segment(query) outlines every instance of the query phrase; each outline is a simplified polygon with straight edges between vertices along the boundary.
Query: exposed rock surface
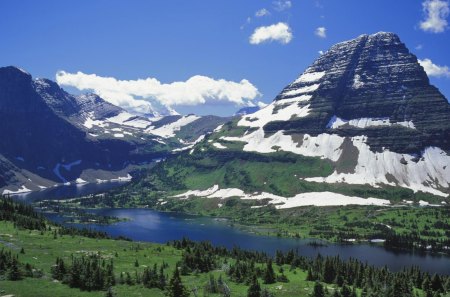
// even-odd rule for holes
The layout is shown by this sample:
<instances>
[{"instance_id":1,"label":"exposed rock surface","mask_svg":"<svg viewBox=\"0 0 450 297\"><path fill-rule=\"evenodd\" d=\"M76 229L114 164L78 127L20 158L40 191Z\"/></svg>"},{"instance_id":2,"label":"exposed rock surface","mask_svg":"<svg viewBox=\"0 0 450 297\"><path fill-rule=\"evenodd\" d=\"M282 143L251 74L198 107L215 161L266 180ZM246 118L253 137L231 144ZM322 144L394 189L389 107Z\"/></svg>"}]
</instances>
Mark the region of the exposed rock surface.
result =
<instances>
[{"instance_id":1,"label":"exposed rock surface","mask_svg":"<svg viewBox=\"0 0 450 297\"><path fill-rule=\"evenodd\" d=\"M237 123L237 127L250 127L244 135L236 137L221 136L224 141L239 141L245 143L243 150L264 153L274 152L278 150L331 160L335 166L335 172L327 177L307 178L312 182L363 184L379 187L383 185L398 186L445 196L450 193L450 104L437 88L431 85L423 68L395 34L382 32L371 35L362 35L355 39L337 44L322 55L296 80L290 84L266 107L250 115L245 116Z\"/></svg>"},{"instance_id":2,"label":"exposed rock surface","mask_svg":"<svg viewBox=\"0 0 450 297\"><path fill-rule=\"evenodd\" d=\"M35 190L61 183L74 182L79 178L86 181L112 179L125 176L137 165L150 162L172 153L175 149L187 146L202 134L208 133L226 120L218 117L174 116L159 118L152 118L131 114L121 108L110 104L95 94L87 94L76 96L67 93L54 82L47 79L33 79L31 75L20 69L11 66L0 68L0 134L3 138L0 142L0 189L10 185L14 191L22 189Z\"/></svg>"},{"instance_id":3,"label":"exposed rock surface","mask_svg":"<svg viewBox=\"0 0 450 297\"><path fill-rule=\"evenodd\" d=\"M353 136L360 135L363 128L372 150L380 151L383 147L402 153L420 153L426 146L438 146L447 151L450 151L450 105L438 89L430 84L427 75L416 59L395 34L382 32L372 35L363 35L353 40L337 44L321 56L295 81L284 89L276 99L279 102L308 95L309 100L304 100L300 104L310 104L308 116L284 122L272 122L263 127L268 133L280 130L310 133L314 135L325 132L334 133L344 136ZM345 121L360 120L360 127L346 124L333 128L331 124L336 119ZM392 125L379 125L375 122L363 124L366 119L387 120Z\"/></svg>"}]
</instances>

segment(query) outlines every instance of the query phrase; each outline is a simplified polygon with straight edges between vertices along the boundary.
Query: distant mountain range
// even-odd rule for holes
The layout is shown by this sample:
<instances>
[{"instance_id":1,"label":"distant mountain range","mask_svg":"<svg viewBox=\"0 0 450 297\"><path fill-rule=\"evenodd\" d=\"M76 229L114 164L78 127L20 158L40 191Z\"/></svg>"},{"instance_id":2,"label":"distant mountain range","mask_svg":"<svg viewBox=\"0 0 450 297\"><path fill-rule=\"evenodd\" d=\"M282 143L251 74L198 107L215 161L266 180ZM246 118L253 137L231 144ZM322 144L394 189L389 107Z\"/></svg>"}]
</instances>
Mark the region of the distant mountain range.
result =
<instances>
[{"instance_id":1,"label":"distant mountain range","mask_svg":"<svg viewBox=\"0 0 450 297\"><path fill-rule=\"evenodd\" d=\"M0 134L2 138L0 145L0 187L1 191L24 191L41 189L64 183L98 182L114 179L128 179L131 171L142 165L184 149L189 149L199 137L209 132L228 119L212 116L201 117L193 115L183 116L175 115L151 118L132 114L119 107L113 105L93 94L87 94L76 96L67 93L54 82L47 79L34 79L26 72L16 67L2 67L0 71Z\"/></svg>"},{"instance_id":2,"label":"distant mountain range","mask_svg":"<svg viewBox=\"0 0 450 297\"><path fill-rule=\"evenodd\" d=\"M274 203L278 209L306 205L341 205L346 203L365 204L386 204L394 201L406 204L428 200L437 203L450 203L448 196L450 192L450 104L437 88L431 85L424 70L416 58L395 34L382 32L371 35L362 35L352 40L336 44L323 54L294 81L283 89L271 104L253 113L227 123L195 145L190 154L185 154L158 167L157 175L151 171L145 179L150 182L155 180L166 181L167 197L186 198L190 197L223 198L237 197L262 201L259 207Z\"/></svg>"},{"instance_id":3,"label":"distant mountain range","mask_svg":"<svg viewBox=\"0 0 450 297\"><path fill-rule=\"evenodd\" d=\"M431 85L423 68L395 34L380 32L337 44L324 53L293 82L284 88L271 104L263 108L247 108L238 112L239 116L231 118L184 116L175 115L158 118L150 118L132 114L92 94L74 96L67 93L52 81L43 79L33 80L29 74L13 67L0 68L0 132L4 140L0 144L0 186L17 191L51 186L57 183L92 181L127 177L129 172L156 159L181 152L179 156L169 159L141 178L139 184L178 197L236 197L259 200L282 208L310 204L320 204L324 201L357 201L364 204L386 204L391 200L418 201L424 199L447 202L450 191L450 104L437 88Z\"/></svg>"}]
</instances>

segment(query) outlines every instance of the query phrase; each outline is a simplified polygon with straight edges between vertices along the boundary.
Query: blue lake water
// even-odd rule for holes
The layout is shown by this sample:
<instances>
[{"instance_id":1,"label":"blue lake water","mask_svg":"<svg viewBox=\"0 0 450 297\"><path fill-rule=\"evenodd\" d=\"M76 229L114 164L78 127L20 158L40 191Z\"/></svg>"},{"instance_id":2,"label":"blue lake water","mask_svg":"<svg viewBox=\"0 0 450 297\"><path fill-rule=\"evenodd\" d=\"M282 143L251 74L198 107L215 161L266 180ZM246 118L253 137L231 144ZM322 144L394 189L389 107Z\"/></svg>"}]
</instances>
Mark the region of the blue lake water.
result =
<instances>
[{"instance_id":1,"label":"blue lake water","mask_svg":"<svg viewBox=\"0 0 450 297\"><path fill-rule=\"evenodd\" d=\"M164 243L171 240L180 239L184 237L199 241L206 240L216 245L228 247L238 246L244 249L263 251L273 255L278 250L286 251L292 249L297 249L302 256L314 256L319 253L323 255L339 255L342 259L355 258L376 266L386 266L392 270L398 271L405 267L418 266L423 270L432 273L450 274L450 257L447 256L389 250L379 245L363 244L346 245L330 244L318 247L310 245L311 240L304 240L255 235L247 230L230 225L227 220L205 217L192 216L188 214L160 212L147 209L98 209L90 211L103 215L127 218L127 221L106 225L91 224L87 225L69 224L76 227L86 227L106 232L113 237L122 235L137 241ZM104 191L122 185L119 183L107 183L103 184L89 184L81 186L68 186L51 189L44 191L14 196L25 201L35 201L45 199L59 199L86 195ZM45 214L49 219L59 223L65 220L57 214Z\"/></svg>"}]
</instances>

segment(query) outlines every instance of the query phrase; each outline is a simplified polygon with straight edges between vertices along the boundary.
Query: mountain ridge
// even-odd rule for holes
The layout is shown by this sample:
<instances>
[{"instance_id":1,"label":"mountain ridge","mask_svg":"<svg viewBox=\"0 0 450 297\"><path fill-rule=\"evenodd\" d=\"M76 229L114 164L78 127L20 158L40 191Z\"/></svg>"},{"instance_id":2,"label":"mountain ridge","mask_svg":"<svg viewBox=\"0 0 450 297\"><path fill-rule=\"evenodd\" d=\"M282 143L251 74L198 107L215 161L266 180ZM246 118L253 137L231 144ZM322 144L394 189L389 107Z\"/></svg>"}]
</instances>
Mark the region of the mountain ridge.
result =
<instances>
[{"instance_id":1,"label":"mountain ridge","mask_svg":"<svg viewBox=\"0 0 450 297\"><path fill-rule=\"evenodd\" d=\"M210 132L227 119L218 117L172 116L165 118L150 118L132 114L121 108L113 105L94 94L71 95L65 91L56 83L47 79L33 79L31 74L13 66L0 67L0 134L9 141L0 142L0 190L10 192L38 190L59 184L93 182L115 179L129 179L132 171L156 159L160 159L184 149L188 149L200 135ZM191 131L184 128L191 127Z\"/></svg>"},{"instance_id":2,"label":"mountain ridge","mask_svg":"<svg viewBox=\"0 0 450 297\"><path fill-rule=\"evenodd\" d=\"M361 203L368 203L368 198L380 198L386 201L371 201L377 203L409 201L417 202L429 199L439 203L449 203L448 198L450 191L450 158L449 154L450 108L448 101L429 81L423 68L395 33L382 33L363 35L349 41L337 44L321 56L292 83L285 87L269 106L225 124L194 146L190 152L157 166L158 175L150 173L141 183L150 184L155 180L157 190L166 189L169 199L187 199L191 197L230 199L234 197L259 201L258 208L273 204L279 208L321 203L325 196L333 202L333 192L348 195L346 199L334 194L337 205L353 197L365 198ZM158 184L166 185L160 189ZM267 167L268 162L274 165Z\"/></svg>"}]
</instances>

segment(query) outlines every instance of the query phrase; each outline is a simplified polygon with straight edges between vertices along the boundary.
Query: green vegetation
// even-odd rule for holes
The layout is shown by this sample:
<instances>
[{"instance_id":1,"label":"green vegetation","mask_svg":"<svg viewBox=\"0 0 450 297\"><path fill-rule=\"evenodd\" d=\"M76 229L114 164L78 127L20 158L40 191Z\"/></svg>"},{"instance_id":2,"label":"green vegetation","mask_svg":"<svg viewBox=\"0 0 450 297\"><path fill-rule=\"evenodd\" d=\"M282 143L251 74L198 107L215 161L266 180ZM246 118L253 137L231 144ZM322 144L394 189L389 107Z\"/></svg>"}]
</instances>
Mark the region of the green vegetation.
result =
<instances>
[{"instance_id":1,"label":"green vegetation","mask_svg":"<svg viewBox=\"0 0 450 297\"><path fill-rule=\"evenodd\" d=\"M450 277L423 273L414 268L396 273L366 265L356 260L343 261L336 257L318 257L314 259L305 258L292 251L285 253L279 252L273 259L262 253L244 251L237 248L230 250L213 246L207 242L197 243L186 239L172 242L166 245L109 239L97 233L86 233L87 237L76 233L68 234L67 229L51 224L25 206L7 199L2 199L0 238L3 248L0 255L0 293L18 296L201 296L393 296L450 296Z\"/></svg>"}]
</instances>

